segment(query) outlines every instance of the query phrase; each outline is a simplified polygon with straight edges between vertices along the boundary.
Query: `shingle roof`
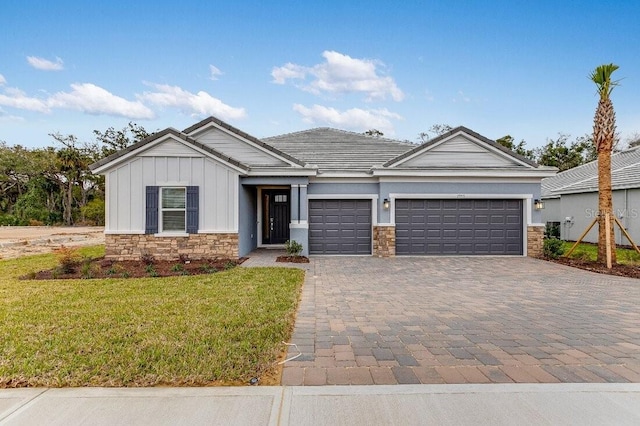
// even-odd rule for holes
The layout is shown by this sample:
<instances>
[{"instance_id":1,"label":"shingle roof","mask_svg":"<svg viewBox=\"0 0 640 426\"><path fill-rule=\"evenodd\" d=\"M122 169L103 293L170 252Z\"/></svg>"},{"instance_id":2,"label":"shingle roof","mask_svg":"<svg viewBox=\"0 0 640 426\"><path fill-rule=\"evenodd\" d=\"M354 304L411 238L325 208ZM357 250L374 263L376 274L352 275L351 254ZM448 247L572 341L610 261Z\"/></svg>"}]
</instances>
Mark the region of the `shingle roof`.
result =
<instances>
[{"instance_id":1,"label":"shingle roof","mask_svg":"<svg viewBox=\"0 0 640 426\"><path fill-rule=\"evenodd\" d=\"M598 190L598 177L597 160L589 163L561 172L554 176L542 180L542 197L547 198L559 197L562 194L592 192ZM612 190L634 188L640 188L640 148L634 148L629 150L613 154L611 158L612 180Z\"/></svg>"},{"instance_id":2,"label":"shingle roof","mask_svg":"<svg viewBox=\"0 0 640 426\"><path fill-rule=\"evenodd\" d=\"M317 128L261 139L274 147L321 169L346 170L362 171L369 170L374 166L380 166L391 159L408 151L415 147L415 144L370 136L352 132L330 128Z\"/></svg>"}]
</instances>

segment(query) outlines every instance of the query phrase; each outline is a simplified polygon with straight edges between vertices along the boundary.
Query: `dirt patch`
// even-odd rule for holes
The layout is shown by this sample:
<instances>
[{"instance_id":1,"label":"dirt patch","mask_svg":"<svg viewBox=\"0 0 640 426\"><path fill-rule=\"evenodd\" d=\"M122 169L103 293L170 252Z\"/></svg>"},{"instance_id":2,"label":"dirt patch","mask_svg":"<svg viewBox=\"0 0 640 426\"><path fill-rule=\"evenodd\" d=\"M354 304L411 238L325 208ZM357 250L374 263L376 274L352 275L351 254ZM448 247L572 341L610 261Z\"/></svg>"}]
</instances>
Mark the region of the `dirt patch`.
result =
<instances>
[{"instance_id":1,"label":"dirt patch","mask_svg":"<svg viewBox=\"0 0 640 426\"><path fill-rule=\"evenodd\" d=\"M309 263L309 259L307 257L303 256L279 256L276 258L276 262L277 262L286 263L284 262L293 263Z\"/></svg>"},{"instance_id":2,"label":"dirt patch","mask_svg":"<svg viewBox=\"0 0 640 426\"><path fill-rule=\"evenodd\" d=\"M545 259L547 260L565 265L574 267L593 272L604 274L640 279L640 266L636 266L619 264L614 264L610 270L605 265L592 261L571 258L561 257L557 259Z\"/></svg>"},{"instance_id":3,"label":"dirt patch","mask_svg":"<svg viewBox=\"0 0 640 426\"><path fill-rule=\"evenodd\" d=\"M61 245L75 247L105 244L104 227L68 227L46 226L0 226L0 259L7 258L15 258L34 254L49 253L62 246Z\"/></svg>"},{"instance_id":4,"label":"dirt patch","mask_svg":"<svg viewBox=\"0 0 640 426\"><path fill-rule=\"evenodd\" d=\"M234 260L230 259L211 259L179 261L170 261L156 260L152 262L134 261L115 261L102 258L97 258L66 264L62 264L53 269L40 271L21 277L23 279L34 279L38 280L63 279L120 278L165 277L174 276L197 275L208 274L232 268L243 262L245 259Z\"/></svg>"}]
</instances>

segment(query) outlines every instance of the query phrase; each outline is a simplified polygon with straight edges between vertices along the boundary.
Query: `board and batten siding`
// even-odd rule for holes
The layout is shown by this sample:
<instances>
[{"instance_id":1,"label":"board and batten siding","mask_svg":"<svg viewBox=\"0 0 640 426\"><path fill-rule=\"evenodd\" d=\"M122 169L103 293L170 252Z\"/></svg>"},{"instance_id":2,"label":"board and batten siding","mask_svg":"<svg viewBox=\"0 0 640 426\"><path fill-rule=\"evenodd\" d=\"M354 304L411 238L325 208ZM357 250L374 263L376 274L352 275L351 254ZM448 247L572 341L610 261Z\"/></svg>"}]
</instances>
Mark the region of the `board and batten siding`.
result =
<instances>
[{"instance_id":1,"label":"board and batten siding","mask_svg":"<svg viewBox=\"0 0 640 426\"><path fill-rule=\"evenodd\" d=\"M253 166L285 166L289 164L279 159L257 147L232 136L218 129L210 128L199 134L192 135L195 140L245 164L249 164Z\"/></svg>"},{"instance_id":2,"label":"board and batten siding","mask_svg":"<svg viewBox=\"0 0 640 426\"><path fill-rule=\"evenodd\" d=\"M436 146L398 165L399 168L430 167L452 167L456 168L465 167L513 167L518 165L516 163L500 155L494 153L461 135L459 135Z\"/></svg>"},{"instance_id":3,"label":"board and batten siding","mask_svg":"<svg viewBox=\"0 0 640 426\"><path fill-rule=\"evenodd\" d=\"M238 195L239 177L238 172L216 161L202 157L165 157L139 156L107 173L107 216L106 231L110 233L143 233L145 229L145 186L169 186L174 185L199 187L199 232L238 232Z\"/></svg>"}]
</instances>

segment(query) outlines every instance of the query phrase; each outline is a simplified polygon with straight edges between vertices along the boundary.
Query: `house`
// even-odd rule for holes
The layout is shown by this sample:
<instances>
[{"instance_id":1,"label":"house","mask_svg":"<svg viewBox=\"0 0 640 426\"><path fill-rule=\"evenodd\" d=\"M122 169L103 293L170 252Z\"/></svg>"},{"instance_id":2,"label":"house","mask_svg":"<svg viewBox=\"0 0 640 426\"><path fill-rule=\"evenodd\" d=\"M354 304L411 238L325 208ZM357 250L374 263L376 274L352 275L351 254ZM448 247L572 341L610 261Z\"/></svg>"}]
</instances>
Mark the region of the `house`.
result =
<instances>
[{"instance_id":1,"label":"house","mask_svg":"<svg viewBox=\"0 0 640 426\"><path fill-rule=\"evenodd\" d=\"M305 255L536 255L540 253L544 226L540 212L534 209L532 202L540 197L540 180L555 173L555 169L539 166L467 128L460 127L420 145L327 128L318 128L260 140L214 117L210 117L182 131L169 128L155 134L92 165L91 170L106 177L106 257L114 259L135 259L145 252L160 258L176 258L180 255L196 258L220 256L234 257L245 256L258 247L280 246L289 239L302 243Z\"/></svg>"},{"instance_id":2,"label":"house","mask_svg":"<svg viewBox=\"0 0 640 426\"><path fill-rule=\"evenodd\" d=\"M542 181L542 198L545 203L543 214L543 221L559 231L559 238L566 240L577 240L598 215L598 179L597 160L557 174ZM640 240L640 147L636 147L611 155L612 195L614 213L637 244ZM629 241L616 225L614 229L616 243L628 245ZM598 228L596 224L586 236L584 241L596 243L598 239Z\"/></svg>"}]
</instances>

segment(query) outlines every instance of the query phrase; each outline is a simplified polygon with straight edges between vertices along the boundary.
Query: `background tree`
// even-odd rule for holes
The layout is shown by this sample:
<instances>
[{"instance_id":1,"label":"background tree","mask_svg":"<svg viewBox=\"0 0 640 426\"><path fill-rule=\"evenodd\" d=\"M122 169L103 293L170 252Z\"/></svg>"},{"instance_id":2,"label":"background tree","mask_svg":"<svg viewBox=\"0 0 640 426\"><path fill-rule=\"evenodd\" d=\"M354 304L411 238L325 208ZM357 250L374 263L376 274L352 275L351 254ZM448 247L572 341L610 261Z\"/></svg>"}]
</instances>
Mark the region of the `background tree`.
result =
<instances>
[{"instance_id":1,"label":"background tree","mask_svg":"<svg viewBox=\"0 0 640 426\"><path fill-rule=\"evenodd\" d=\"M611 76L619 67L611 63L598 66L589 77L596 85L599 99L594 118L593 133L593 139L597 153L598 167L598 185L599 189L598 206L599 215L598 220L599 231L598 238L598 252L597 261L604 264L607 260L606 239L606 232L613 236L613 220L610 221L608 232L605 219L607 213L613 219L613 213L611 183L611 154L615 140L615 113L610 96L613 89L620 82L611 80ZM615 239L611 237L611 262L616 263Z\"/></svg>"},{"instance_id":2,"label":"background tree","mask_svg":"<svg viewBox=\"0 0 640 426\"><path fill-rule=\"evenodd\" d=\"M371 129L364 132L365 135L375 137L383 137L384 135L385 134L381 131L377 129Z\"/></svg>"},{"instance_id":3,"label":"background tree","mask_svg":"<svg viewBox=\"0 0 640 426\"><path fill-rule=\"evenodd\" d=\"M496 138L496 142L503 146L520 155L531 160L535 160L534 151L526 149L526 143L523 139L517 144L515 144L515 139L510 135L506 135L501 138L497 139Z\"/></svg>"},{"instance_id":4,"label":"background tree","mask_svg":"<svg viewBox=\"0 0 640 426\"><path fill-rule=\"evenodd\" d=\"M447 124L434 124L425 132L419 133L418 138L422 144L423 143L428 141L434 136L439 136L453 130L453 127Z\"/></svg>"},{"instance_id":5,"label":"background tree","mask_svg":"<svg viewBox=\"0 0 640 426\"><path fill-rule=\"evenodd\" d=\"M594 160L596 156L594 146L591 138L587 135L581 137L577 137L573 142L569 142L569 135L560 133L556 139L548 138L546 144L533 150L533 158L537 163L541 165L557 167L561 171L567 170L581 165Z\"/></svg>"}]
</instances>

